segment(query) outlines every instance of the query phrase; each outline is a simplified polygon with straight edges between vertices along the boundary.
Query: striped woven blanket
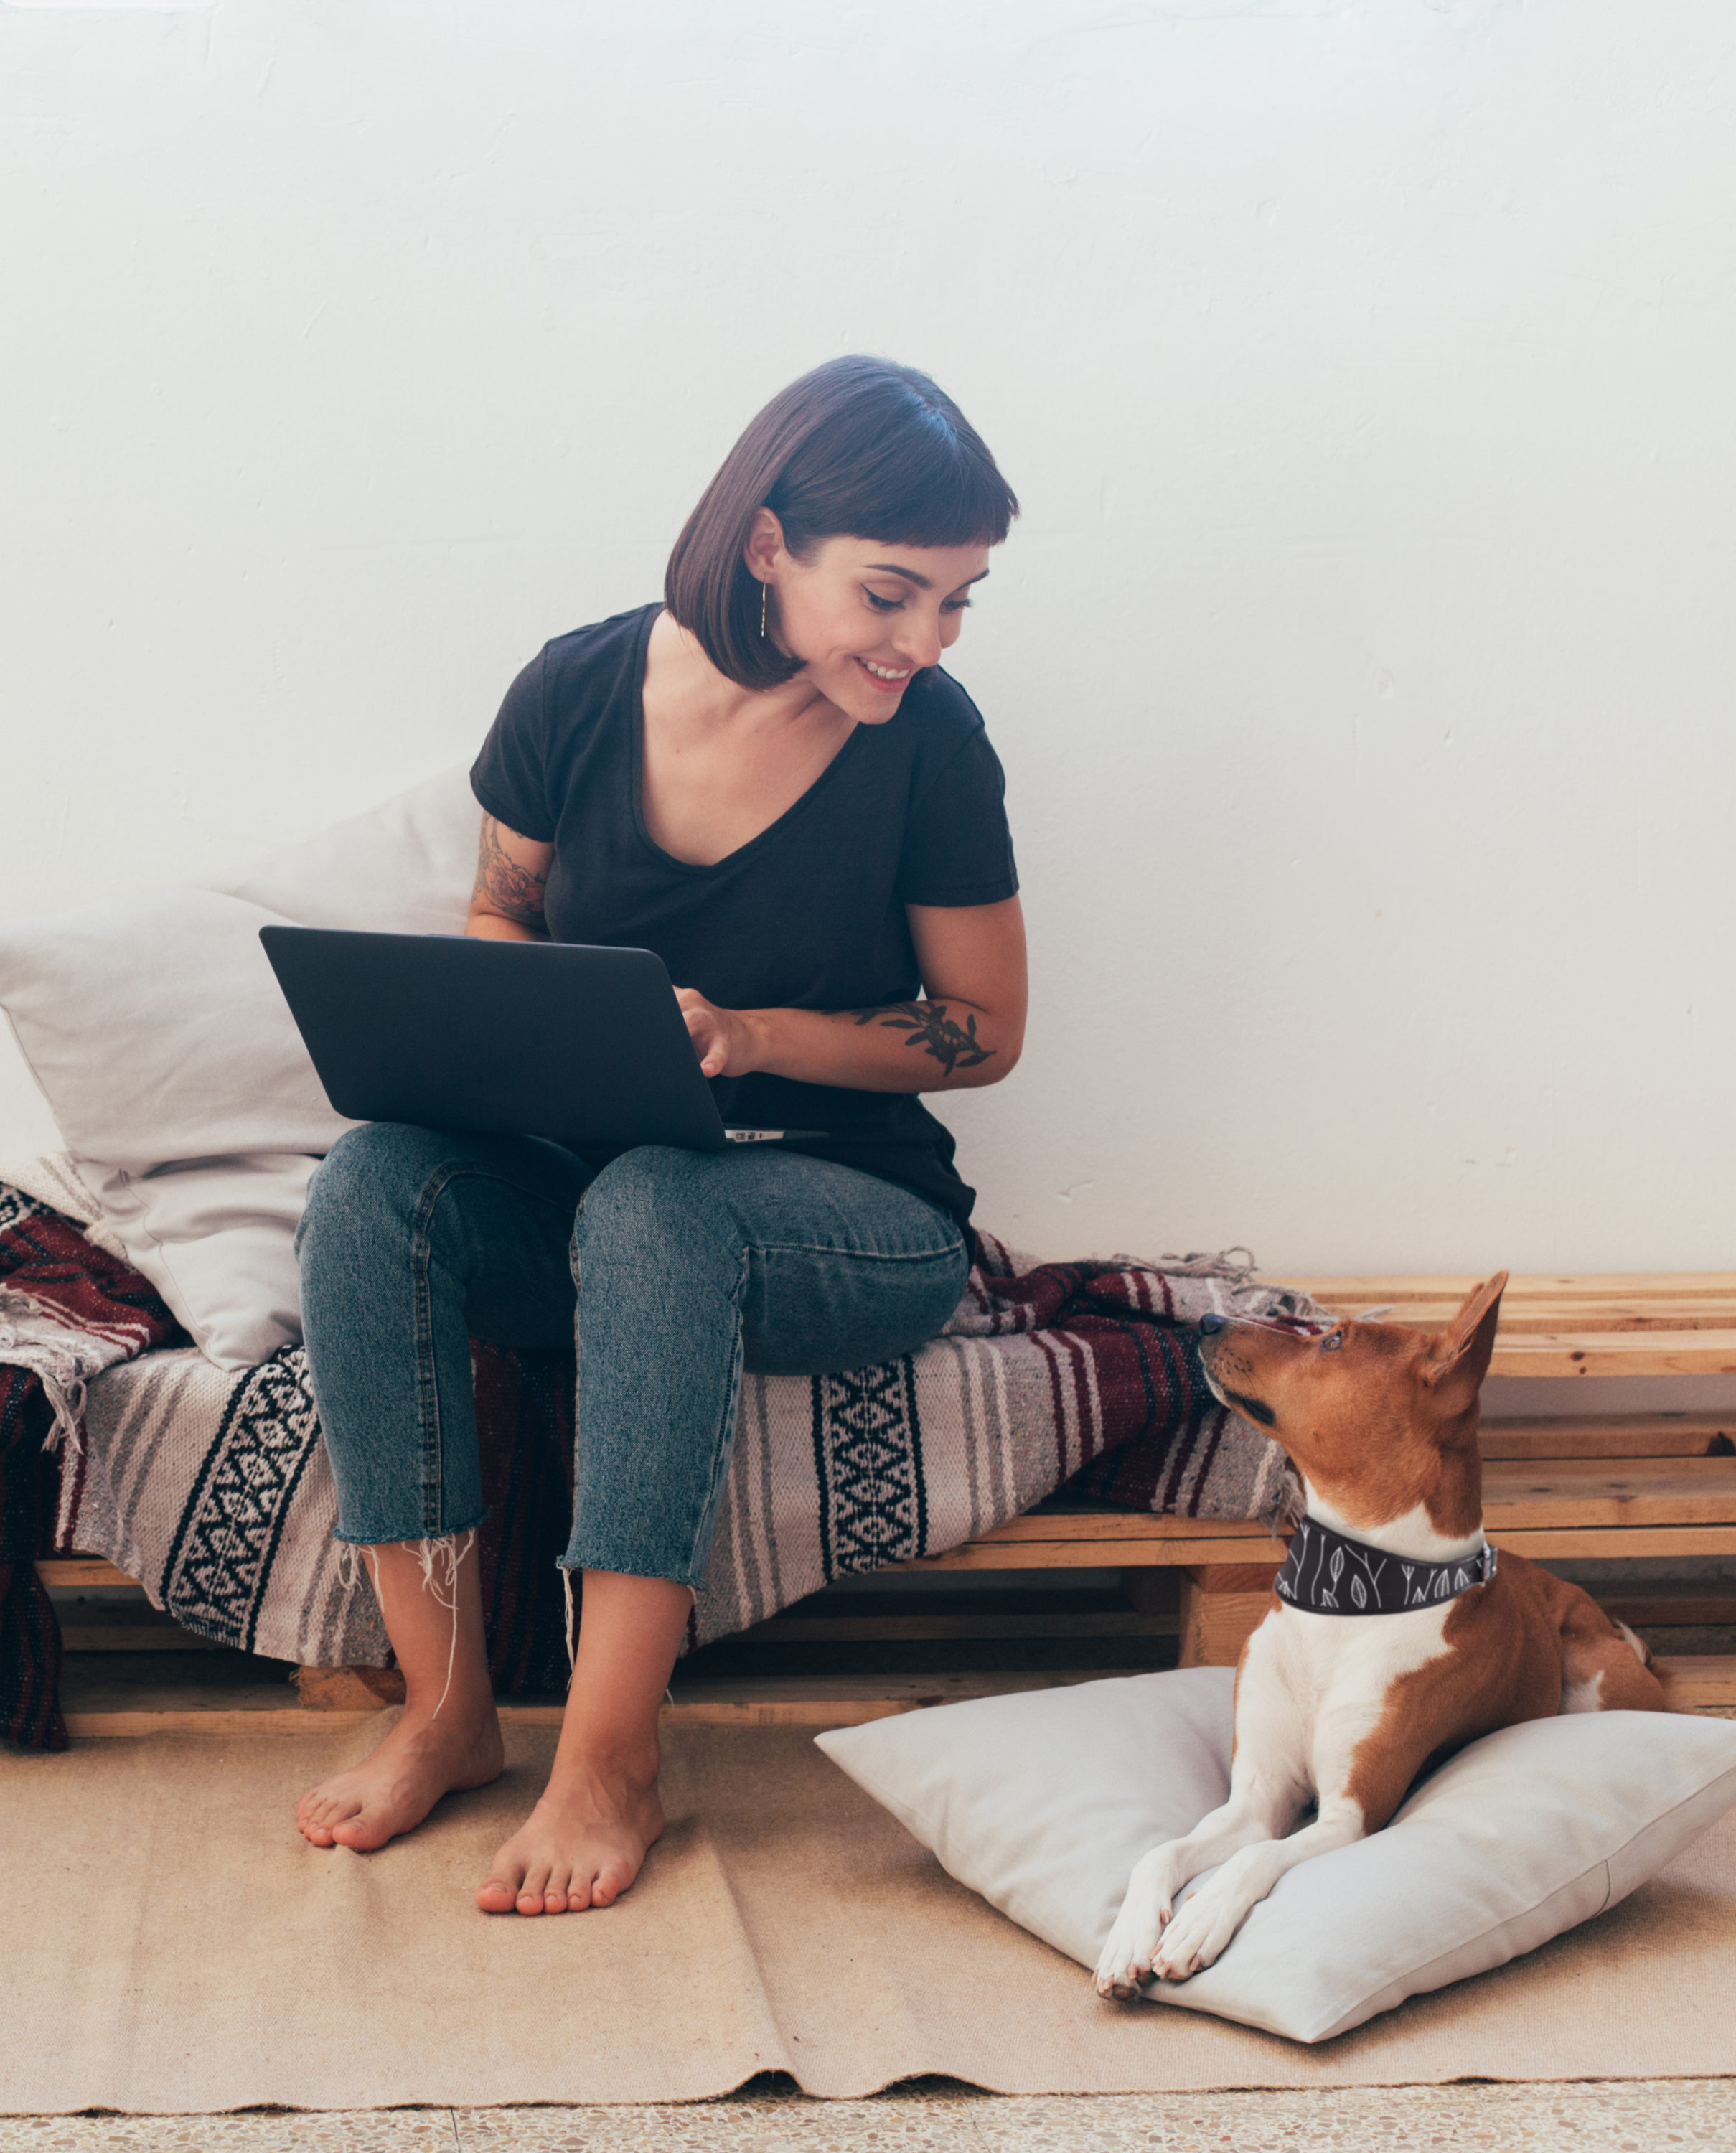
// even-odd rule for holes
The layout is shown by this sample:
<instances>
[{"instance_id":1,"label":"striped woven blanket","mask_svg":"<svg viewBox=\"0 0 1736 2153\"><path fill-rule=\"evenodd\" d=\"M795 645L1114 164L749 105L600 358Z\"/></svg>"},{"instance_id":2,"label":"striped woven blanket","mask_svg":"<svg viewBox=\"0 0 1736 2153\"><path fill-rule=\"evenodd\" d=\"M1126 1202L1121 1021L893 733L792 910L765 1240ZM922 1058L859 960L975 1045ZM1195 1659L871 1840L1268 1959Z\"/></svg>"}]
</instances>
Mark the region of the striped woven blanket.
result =
<instances>
[{"instance_id":1,"label":"striped woven blanket","mask_svg":"<svg viewBox=\"0 0 1736 2153\"><path fill-rule=\"evenodd\" d=\"M1035 1264L984 1234L965 1298L940 1336L907 1359L833 1376L746 1377L710 1570L689 1628L690 1649L744 1628L838 1578L948 1549L991 1529L1060 1488L1130 1509L1214 1518L1275 1519L1286 1494L1283 1454L1260 1431L1216 1404L1202 1381L1193 1329L1208 1311L1309 1321L1311 1308L1219 1259ZM142 1582L153 1603L201 1636L298 1664L384 1666L389 1655L371 1592L333 1540L335 1497L300 1347L239 1374L216 1368L190 1346L146 1283L71 1218L0 1182L0 1734L44 1748L65 1743L56 1697L59 1636L30 1558L76 1550L106 1556ZM479 1538L491 1661L502 1695L565 1684L564 1609L556 1565L570 1522L573 1373L570 1353L509 1351L474 1341L473 1367L489 1519Z\"/></svg>"}]
</instances>

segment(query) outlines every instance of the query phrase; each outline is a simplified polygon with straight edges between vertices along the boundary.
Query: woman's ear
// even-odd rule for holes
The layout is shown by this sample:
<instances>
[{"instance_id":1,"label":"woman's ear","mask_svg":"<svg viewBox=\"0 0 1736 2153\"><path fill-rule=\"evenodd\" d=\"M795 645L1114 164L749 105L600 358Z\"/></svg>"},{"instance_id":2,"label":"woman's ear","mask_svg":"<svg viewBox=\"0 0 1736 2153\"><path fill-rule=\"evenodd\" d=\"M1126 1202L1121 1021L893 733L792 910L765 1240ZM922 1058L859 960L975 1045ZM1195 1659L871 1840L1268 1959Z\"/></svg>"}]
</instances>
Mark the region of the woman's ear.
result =
<instances>
[{"instance_id":1,"label":"woman's ear","mask_svg":"<svg viewBox=\"0 0 1736 2153\"><path fill-rule=\"evenodd\" d=\"M744 547L744 561L750 574L762 583L772 581L776 570L787 553L781 521L771 508L762 506L756 511Z\"/></svg>"}]
</instances>

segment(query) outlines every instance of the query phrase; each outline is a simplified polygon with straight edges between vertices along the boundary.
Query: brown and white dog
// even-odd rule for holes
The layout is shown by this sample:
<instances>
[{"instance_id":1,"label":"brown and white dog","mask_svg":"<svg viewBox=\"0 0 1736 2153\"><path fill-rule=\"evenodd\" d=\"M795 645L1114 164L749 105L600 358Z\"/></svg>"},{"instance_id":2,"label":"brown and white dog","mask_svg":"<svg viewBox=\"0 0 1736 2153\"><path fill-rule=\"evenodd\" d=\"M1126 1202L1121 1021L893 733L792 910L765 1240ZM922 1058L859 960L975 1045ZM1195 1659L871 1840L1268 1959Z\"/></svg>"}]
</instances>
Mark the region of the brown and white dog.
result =
<instances>
[{"instance_id":1,"label":"brown and white dog","mask_svg":"<svg viewBox=\"0 0 1736 2153\"><path fill-rule=\"evenodd\" d=\"M1292 1866L1386 1825L1423 1767L1507 1724L1573 1711L1671 1708L1642 1642L1581 1590L1520 1557L1487 1547L1482 1524L1479 1392L1493 1351L1504 1272L1473 1290L1444 1335L1358 1320L1313 1335L1254 1321L1205 1320L1206 1379L1223 1402L1259 1423L1285 1448L1301 1474L1306 1507L1268 1611L1243 1650L1237 1676L1230 1794L1184 1837L1158 1846L1139 1860L1096 1972L1099 1993L1125 1997L1148 1976L1181 1981L1217 1960L1250 1911ZM1192 1878L1216 1865L1216 1872L1173 1914L1174 1897ZM1311 1799L1318 1818L1286 1837Z\"/></svg>"}]
</instances>

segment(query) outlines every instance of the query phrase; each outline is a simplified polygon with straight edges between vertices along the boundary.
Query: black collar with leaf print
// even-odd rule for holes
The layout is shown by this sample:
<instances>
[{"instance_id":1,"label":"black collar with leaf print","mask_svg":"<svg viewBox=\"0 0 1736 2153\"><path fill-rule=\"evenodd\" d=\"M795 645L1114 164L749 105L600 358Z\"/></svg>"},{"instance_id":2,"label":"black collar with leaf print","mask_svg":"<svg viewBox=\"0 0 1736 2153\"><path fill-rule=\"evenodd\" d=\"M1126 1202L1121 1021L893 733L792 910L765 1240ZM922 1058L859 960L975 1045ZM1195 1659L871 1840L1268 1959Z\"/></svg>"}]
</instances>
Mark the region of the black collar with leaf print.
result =
<instances>
[{"instance_id":1,"label":"black collar with leaf print","mask_svg":"<svg viewBox=\"0 0 1736 2153\"><path fill-rule=\"evenodd\" d=\"M1434 1563L1400 1557L1337 1533L1311 1517L1305 1517L1297 1526L1273 1588L1283 1603L1310 1612L1347 1616L1395 1614L1443 1603L1494 1578L1498 1551L1487 1543L1476 1553L1453 1562Z\"/></svg>"}]
</instances>

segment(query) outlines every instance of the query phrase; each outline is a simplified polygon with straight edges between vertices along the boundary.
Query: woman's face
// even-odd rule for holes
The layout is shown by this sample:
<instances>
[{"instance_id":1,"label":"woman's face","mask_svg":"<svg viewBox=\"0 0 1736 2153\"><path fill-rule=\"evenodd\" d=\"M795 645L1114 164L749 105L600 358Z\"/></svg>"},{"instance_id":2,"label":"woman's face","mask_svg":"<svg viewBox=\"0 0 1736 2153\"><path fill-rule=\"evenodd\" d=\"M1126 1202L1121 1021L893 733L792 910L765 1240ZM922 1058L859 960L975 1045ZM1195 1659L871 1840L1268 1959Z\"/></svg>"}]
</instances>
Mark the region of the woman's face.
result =
<instances>
[{"instance_id":1,"label":"woman's face","mask_svg":"<svg viewBox=\"0 0 1736 2153\"><path fill-rule=\"evenodd\" d=\"M934 548L895 545L842 535L823 540L805 561L788 553L772 512L763 510L746 554L750 572L771 589L766 628L782 649L805 662L803 678L847 715L861 723L883 723L897 711L905 687L918 669L935 664L959 636L972 586L988 574L988 546Z\"/></svg>"}]
</instances>

